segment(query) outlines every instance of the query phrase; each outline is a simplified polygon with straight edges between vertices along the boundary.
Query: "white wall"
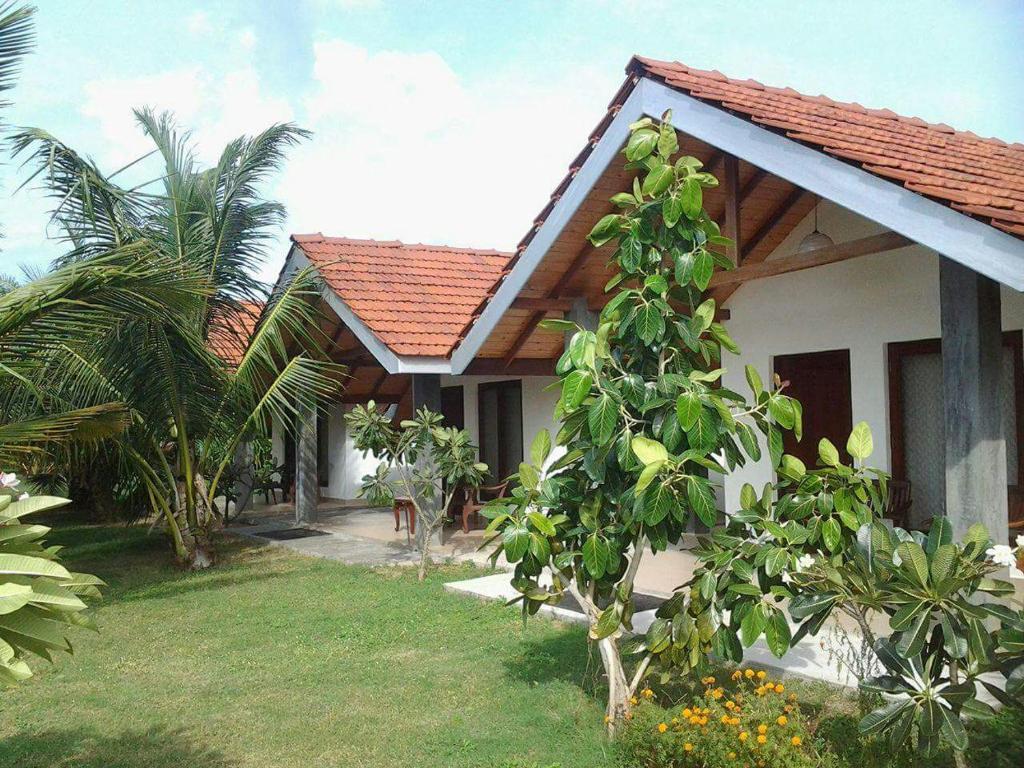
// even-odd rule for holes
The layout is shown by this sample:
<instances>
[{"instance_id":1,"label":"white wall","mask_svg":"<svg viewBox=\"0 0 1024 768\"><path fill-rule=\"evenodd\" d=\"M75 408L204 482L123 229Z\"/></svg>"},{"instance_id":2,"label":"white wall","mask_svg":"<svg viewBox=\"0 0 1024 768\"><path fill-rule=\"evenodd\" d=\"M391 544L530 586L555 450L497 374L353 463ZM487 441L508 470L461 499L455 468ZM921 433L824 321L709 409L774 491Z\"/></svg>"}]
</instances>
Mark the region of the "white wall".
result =
<instances>
[{"instance_id":1,"label":"white wall","mask_svg":"<svg viewBox=\"0 0 1024 768\"><path fill-rule=\"evenodd\" d=\"M442 376L441 382L442 386L462 386L464 397L464 412L466 429L474 444L479 444L478 386L483 383L521 379L522 385L523 442L524 460L528 457L531 443L538 432L543 429L548 429L553 441L558 428L553 421L554 409L561 392L556 388L545 390L551 384L558 381L557 377L536 376L532 377L498 376ZM561 454L553 452L550 462Z\"/></svg>"},{"instance_id":2,"label":"white wall","mask_svg":"<svg viewBox=\"0 0 1024 768\"><path fill-rule=\"evenodd\" d=\"M768 382L774 356L837 349L850 349L853 423L867 421L874 435L875 451L871 465L890 469L888 410L887 343L940 337L939 255L920 246L915 246L743 284L725 305L732 314L726 326L743 353L738 357L726 353L724 386L747 393L743 366L753 364ZM876 224L825 201L819 206L819 229L839 243L882 231ZM737 509L740 487L748 481L758 488L773 478L767 459L732 473L725 481L725 509ZM1003 330L1024 328L1024 295L1004 286L1002 298ZM810 215L776 250L770 258L790 255L812 227Z\"/></svg>"}]
</instances>

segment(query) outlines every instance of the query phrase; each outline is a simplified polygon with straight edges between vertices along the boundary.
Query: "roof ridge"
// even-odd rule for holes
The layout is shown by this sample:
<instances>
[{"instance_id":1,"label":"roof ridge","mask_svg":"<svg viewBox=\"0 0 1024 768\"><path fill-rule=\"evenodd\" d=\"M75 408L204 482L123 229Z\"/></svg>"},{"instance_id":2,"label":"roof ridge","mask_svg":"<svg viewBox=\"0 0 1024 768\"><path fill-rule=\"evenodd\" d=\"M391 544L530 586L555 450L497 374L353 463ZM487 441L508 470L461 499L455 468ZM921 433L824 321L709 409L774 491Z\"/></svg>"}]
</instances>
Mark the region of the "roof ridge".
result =
<instances>
[{"instance_id":1,"label":"roof ridge","mask_svg":"<svg viewBox=\"0 0 1024 768\"><path fill-rule=\"evenodd\" d=\"M637 68L663 78L650 70L670 68L690 76L722 83L740 85L798 99L802 101L830 106L863 114L882 119L914 124L945 134L991 144L1016 151L1024 151L1024 144L1017 142L1011 143L996 137L983 137L969 130L957 129L943 122L931 122L917 116L902 115L888 108L873 108L864 106L857 102L845 102L834 99L824 94L814 96L797 91L791 87L783 87L767 85L757 80L736 78L724 74L718 70L704 70L689 66L677 60L667 61L634 54L626 68L626 73L635 73Z\"/></svg>"},{"instance_id":2,"label":"roof ridge","mask_svg":"<svg viewBox=\"0 0 1024 768\"><path fill-rule=\"evenodd\" d=\"M482 248L417 242L409 243L398 240L378 240L370 238L353 238L342 236L333 236L325 235L321 232L309 234L294 233L289 237L293 242L300 243L320 242L343 245L360 245L401 249L430 250L511 257L514 252L500 250L492 248Z\"/></svg>"}]
</instances>

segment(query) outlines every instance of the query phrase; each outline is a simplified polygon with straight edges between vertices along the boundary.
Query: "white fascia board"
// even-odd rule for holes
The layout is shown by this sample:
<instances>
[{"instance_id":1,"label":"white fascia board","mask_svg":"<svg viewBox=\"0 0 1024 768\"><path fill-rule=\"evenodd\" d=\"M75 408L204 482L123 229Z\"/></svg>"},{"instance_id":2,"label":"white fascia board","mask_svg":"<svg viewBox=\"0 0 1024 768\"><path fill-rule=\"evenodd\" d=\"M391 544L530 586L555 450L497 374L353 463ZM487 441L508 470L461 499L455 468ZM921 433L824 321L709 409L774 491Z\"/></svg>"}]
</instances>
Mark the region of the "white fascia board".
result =
<instances>
[{"instance_id":1,"label":"white fascia board","mask_svg":"<svg viewBox=\"0 0 1024 768\"><path fill-rule=\"evenodd\" d=\"M640 83L634 89L562 195L555 204L538 231L463 340L454 350L451 360L451 370L453 374L463 373L550 248L609 165L614 160L629 134L628 126L643 115Z\"/></svg>"},{"instance_id":2,"label":"white fascia board","mask_svg":"<svg viewBox=\"0 0 1024 768\"><path fill-rule=\"evenodd\" d=\"M643 112L651 116L659 116L667 109L672 109L672 122L677 129L876 222L1015 290L1024 291L1024 241L885 179L717 108L662 84L645 78L636 89L643 95Z\"/></svg>"},{"instance_id":3,"label":"white fascia board","mask_svg":"<svg viewBox=\"0 0 1024 768\"><path fill-rule=\"evenodd\" d=\"M429 373L448 374L451 369L451 363L444 357L419 357L398 355L376 336L373 332L329 286L327 282L298 246L293 246L282 271L282 279L286 278L296 271L311 266L320 278L322 298L389 374L408 373Z\"/></svg>"}]
</instances>

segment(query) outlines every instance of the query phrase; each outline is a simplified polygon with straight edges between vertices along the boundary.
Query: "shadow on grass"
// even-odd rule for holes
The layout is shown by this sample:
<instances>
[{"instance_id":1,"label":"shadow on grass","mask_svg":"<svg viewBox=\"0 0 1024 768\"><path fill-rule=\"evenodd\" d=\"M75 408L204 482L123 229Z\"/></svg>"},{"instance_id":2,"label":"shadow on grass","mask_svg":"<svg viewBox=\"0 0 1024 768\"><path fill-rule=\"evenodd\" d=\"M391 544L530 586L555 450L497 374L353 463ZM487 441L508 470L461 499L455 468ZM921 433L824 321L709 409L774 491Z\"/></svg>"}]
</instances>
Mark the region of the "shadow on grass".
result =
<instances>
[{"instance_id":1,"label":"shadow on grass","mask_svg":"<svg viewBox=\"0 0 1024 768\"><path fill-rule=\"evenodd\" d=\"M509 679L533 685L554 680L566 682L579 687L589 696L603 703L607 696L602 663L596 645L588 643L586 629L578 625L570 625L556 635L543 638L524 640L519 646L515 654L507 657L503 661L506 675Z\"/></svg>"},{"instance_id":2,"label":"shadow on grass","mask_svg":"<svg viewBox=\"0 0 1024 768\"><path fill-rule=\"evenodd\" d=\"M182 766L201 766L205 768L231 768L238 764L215 747L196 742L187 730L154 727L144 731L124 731L117 735L103 735L92 729L49 730L32 734L19 734L3 740L2 748L5 758L12 760L2 764L26 768L146 768L178 768Z\"/></svg>"}]
</instances>

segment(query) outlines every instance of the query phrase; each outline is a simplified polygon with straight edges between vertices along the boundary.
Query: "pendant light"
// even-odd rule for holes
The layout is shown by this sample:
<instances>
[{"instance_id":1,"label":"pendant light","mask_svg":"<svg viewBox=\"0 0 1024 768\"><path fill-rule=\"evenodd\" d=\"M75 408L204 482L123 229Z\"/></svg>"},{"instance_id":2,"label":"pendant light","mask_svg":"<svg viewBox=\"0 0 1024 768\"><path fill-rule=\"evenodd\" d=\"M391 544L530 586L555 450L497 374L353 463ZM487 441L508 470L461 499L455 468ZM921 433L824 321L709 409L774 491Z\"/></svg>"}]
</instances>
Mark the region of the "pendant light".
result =
<instances>
[{"instance_id":1,"label":"pendant light","mask_svg":"<svg viewBox=\"0 0 1024 768\"><path fill-rule=\"evenodd\" d=\"M818 230L818 218L817 220L819 199L815 201L814 212L814 226L813 231L804 237L796 248L796 253L805 253L811 251L833 246L834 242L831 237Z\"/></svg>"}]
</instances>

